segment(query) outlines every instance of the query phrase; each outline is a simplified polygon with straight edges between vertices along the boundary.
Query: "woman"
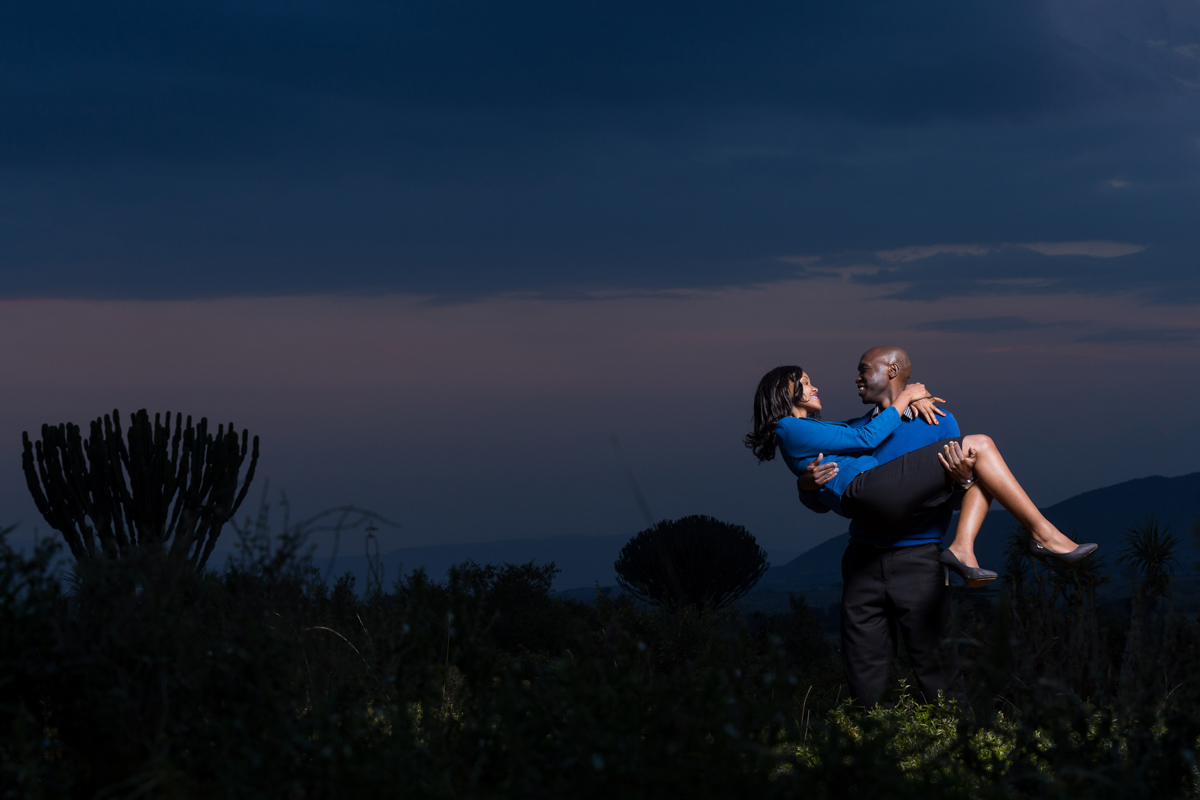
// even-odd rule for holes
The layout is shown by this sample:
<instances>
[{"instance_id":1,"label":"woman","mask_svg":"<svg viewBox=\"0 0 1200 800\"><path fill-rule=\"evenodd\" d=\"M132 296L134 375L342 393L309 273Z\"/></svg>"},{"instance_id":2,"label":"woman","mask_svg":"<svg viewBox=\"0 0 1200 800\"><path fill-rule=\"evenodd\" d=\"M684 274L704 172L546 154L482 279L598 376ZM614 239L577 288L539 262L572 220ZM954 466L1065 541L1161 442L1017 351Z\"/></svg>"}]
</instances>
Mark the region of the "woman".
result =
<instances>
[{"instance_id":1,"label":"woman","mask_svg":"<svg viewBox=\"0 0 1200 800\"><path fill-rule=\"evenodd\" d=\"M923 384L910 383L891 405L863 427L820 421L821 402L808 374L795 365L774 368L761 380L755 396L753 432L744 439L760 462L772 460L779 448L789 468L799 477L808 463L822 454L837 461L838 471L820 490L820 500L835 513L853 519L867 530L890 531L911 526L950 499L955 491L966 491L954 544L939 557L943 564L959 573L971 586L981 586L995 579L996 573L974 566L973 542L993 497L1032 533L1031 550L1035 556L1074 563L1098 549L1094 543L1077 545L1046 520L1016 481L991 439L979 434L940 441L880 465L869 454L901 424L901 416L911 404L930 398ZM972 476L960 483L951 478L951 471Z\"/></svg>"}]
</instances>

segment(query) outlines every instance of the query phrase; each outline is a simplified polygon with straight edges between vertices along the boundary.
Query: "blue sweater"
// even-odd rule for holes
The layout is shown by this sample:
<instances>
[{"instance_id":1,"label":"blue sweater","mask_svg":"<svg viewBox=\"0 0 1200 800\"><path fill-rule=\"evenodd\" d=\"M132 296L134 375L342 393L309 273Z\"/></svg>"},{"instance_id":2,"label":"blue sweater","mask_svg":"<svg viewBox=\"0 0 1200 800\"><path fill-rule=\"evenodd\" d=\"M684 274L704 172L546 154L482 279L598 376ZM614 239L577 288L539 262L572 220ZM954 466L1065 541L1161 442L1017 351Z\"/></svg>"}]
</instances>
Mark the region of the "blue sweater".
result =
<instances>
[{"instance_id":1,"label":"blue sweater","mask_svg":"<svg viewBox=\"0 0 1200 800\"><path fill-rule=\"evenodd\" d=\"M877 465L877 461L870 454L903 423L899 414L892 406L865 424L853 426L844 422L826 422L808 418L784 417L775 425L779 448L788 466L795 475L801 476L806 465L820 453L837 462L839 469L837 476L820 490L819 499L825 506L842 516L841 497L849 483L859 474Z\"/></svg>"},{"instance_id":2,"label":"blue sweater","mask_svg":"<svg viewBox=\"0 0 1200 800\"><path fill-rule=\"evenodd\" d=\"M960 436L961 432L956 420L952 414L947 413L937 426L926 424L918 418L904 421L872 454L878 464L884 464L902 455L942 440ZM944 505L921 524L909 529L897 531L885 541L867 534L852 520L849 529L851 541L882 546L909 546L932 543L940 543L949 529L957 503L953 501ZM801 492L801 501L811 510L823 513L829 509L820 501L818 492ZM853 428L865 427L871 420L871 412L846 424ZM841 459L833 458L835 462L841 463Z\"/></svg>"}]
</instances>

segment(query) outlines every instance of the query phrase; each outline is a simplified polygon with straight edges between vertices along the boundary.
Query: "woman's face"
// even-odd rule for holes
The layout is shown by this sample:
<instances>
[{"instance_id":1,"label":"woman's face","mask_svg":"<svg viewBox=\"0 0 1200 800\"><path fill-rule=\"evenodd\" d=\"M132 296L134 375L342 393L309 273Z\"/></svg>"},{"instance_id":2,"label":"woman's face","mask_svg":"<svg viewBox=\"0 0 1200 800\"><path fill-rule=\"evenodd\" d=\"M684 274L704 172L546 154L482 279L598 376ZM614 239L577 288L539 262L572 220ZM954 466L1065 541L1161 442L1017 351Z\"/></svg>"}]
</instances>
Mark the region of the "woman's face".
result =
<instances>
[{"instance_id":1,"label":"woman's face","mask_svg":"<svg viewBox=\"0 0 1200 800\"><path fill-rule=\"evenodd\" d=\"M806 417L821 411L821 402L818 396L818 389L811 382L807 373L803 373L798 386L790 382L793 393L793 404L792 415L796 417Z\"/></svg>"}]
</instances>

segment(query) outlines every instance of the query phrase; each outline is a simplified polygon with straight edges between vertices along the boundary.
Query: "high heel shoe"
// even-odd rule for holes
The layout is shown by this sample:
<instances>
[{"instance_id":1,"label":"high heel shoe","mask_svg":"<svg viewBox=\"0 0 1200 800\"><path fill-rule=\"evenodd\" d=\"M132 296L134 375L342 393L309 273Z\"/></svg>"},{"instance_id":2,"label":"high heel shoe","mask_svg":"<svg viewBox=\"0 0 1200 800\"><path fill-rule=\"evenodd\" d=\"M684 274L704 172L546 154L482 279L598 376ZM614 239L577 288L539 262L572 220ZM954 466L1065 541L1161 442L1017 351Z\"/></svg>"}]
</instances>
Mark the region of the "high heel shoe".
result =
<instances>
[{"instance_id":1,"label":"high heel shoe","mask_svg":"<svg viewBox=\"0 0 1200 800\"><path fill-rule=\"evenodd\" d=\"M1032 555L1039 558L1051 558L1069 564L1075 563L1090 555L1098 549L1098 545L1094 543L1079 544L1074 550L1064 553L1059 553L1051 550L1042 545L1035 540L1030 539L1030 550Z\"/></svg>"},{"instance_id":2,"label":"high heel shoe","mask_svg":"<svg viewBox=\"0 0 1200 800\"><path fill-rule=\"evenodd\" d=\"M979 588L995 580L999 576L996 572L980 568L969 567L962 563L949 549L942 551L939 556L939 560L943 565L946 571L946 585L949 585L949 570L953 570L960 575L970 588Z\"/></svg>"}]
</instances>

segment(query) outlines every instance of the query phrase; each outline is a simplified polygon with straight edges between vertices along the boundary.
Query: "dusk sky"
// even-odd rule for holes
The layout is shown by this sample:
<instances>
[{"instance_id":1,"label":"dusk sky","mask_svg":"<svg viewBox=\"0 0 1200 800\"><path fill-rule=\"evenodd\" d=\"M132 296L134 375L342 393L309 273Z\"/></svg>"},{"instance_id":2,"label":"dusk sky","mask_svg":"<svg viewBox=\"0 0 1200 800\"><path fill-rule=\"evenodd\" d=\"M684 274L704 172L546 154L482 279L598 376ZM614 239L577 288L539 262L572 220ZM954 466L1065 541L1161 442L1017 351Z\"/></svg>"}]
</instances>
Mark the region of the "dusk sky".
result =
<instances>
[{"instance_id":1,"label":"dusk sky","mask_svg":"<svg viewBox=\"0 0 1200 800\"><path fill-rule=\"evenodd\" d=\"M802 508L783 464L757 465L742 445L758 377L781 362L807 368L833 420L862 414L852 381L859 353L872 345L900 344L913 356L915 377L945 399L967 433L989 433L1040 504L1127 479L1200 470L1200 422L1191 411L1200 382L1200 1L924 2L209 2L201 3L38 2L0 10L0 362L0 456L0 515L46 534L20 475L20 431L145 407L234 422L263 438L259 479L287 492L299 514L346 502L374 509L404 526L383 538L385 547L537 536L633 534L644 525L609 440L615 434L656 518L705 513L747 526L771 552L800 551L845 528Z\"/></svg>"}]
</instances>

